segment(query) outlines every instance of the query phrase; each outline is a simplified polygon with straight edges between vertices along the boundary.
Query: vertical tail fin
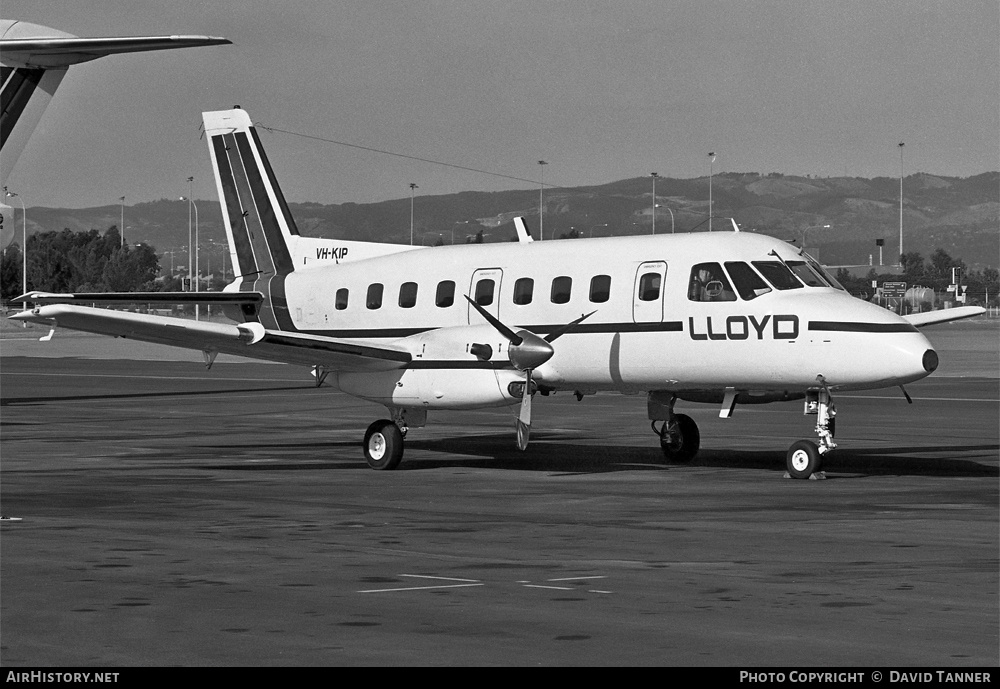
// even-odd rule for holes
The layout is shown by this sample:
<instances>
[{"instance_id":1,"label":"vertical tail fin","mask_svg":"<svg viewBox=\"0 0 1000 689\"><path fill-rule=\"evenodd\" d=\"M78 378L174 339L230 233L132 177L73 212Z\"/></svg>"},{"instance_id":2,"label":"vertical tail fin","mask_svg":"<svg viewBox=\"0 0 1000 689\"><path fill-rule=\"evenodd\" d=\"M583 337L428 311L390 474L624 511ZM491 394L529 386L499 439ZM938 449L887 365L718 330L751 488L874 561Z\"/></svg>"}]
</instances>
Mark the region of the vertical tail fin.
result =
<instances>
[{"instance_id":1,"label":"vertical tail fin","mask_svg":"<svg viewBox=\"0 0 1000 689\"><path fill-rule=\"evenodd\" d=\"M237 268L240 291L257 291L264 294L265 300L257 317L265 327L282 330L293 330L285 298L284 280L294 269L290 240L299 234L249 115L241 109L202 113L233 264Z\"/></svg>"}]
</instances>

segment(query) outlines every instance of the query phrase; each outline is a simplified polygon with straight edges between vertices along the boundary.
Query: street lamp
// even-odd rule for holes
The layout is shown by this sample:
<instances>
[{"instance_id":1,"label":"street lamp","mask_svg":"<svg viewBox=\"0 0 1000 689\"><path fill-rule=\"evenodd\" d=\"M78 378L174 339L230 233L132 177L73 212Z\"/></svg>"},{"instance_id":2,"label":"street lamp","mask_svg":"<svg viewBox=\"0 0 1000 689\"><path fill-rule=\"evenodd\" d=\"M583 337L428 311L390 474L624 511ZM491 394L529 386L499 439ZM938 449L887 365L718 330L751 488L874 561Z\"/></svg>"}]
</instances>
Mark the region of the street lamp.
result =
<instances>
[{"instance_id":1,"label":"street lamp","mask_svg":"<svg viewBox=\"0 0 1000 689\"><path fill-rule=\"evenodd\" d=\"M541 241L544 237L543 224L543 202L544 180L544 166L548 164L545 160L539 160L538 163L541 170L539 204L539 238Z\"/></svg>"},{"instance_id":2,"label":"street lamp","mask_svg":"<svg viewBox=\"0 0 1000 689\"><path fill-rule=\"evenodd\" d=\"M200 291L198 276L200 272L199 262L198 211L197 205L191 197L182 197L179 199L189 201L189 243L191 236L191 209L193 206L194 212L194 243L189 245L189 279L193 279L194 291L196 292ZM200 319L200 307L196 303L195 308L196 321ZM191 273L192 250L194 255L194 274ZM189 178L189 182L193 180L193 178Z\"/></svg>"},{"instance_id":3,"label":"street lamp","mask_svg":"<svg viewBox=\"0 0 1000 689\"><path fill-rule=\"evenodd\" d=\"M713 231L712 230L712 183L714 168L714 161L717 155L713 152L709 152L710 164L710 175L709 198L709 232Z\"/></svg>"},{"instance_id":4,"label":"street lamp","mask_svg":"<svg viewBox=\"0 0 1000 689\"><path fill-rule=\"evenodd\" d=\"M829 224L824 225L817 225L809 226L805 228L801 231L802 239L802 243L801 250L805 252L806 246L806 233L811 229L821 228L828 229L832 226Z\"/></svg>"},{"instance_id":5,"label":"street lamp","mask_svg":"<svg viewBox=\"0 0 1000 689\"><path fill-rule=\"evenodd\" d=\"M900 265L902 265L903 245L903 149L905 143L901 142L898 144L900 155L900 196L899 219L899 245Z\"/></svg>"},{"instance_id":6,"label":"street lamp","mask_svg":"<svg viewBox=\"0 0 1000 689\"><path fill-rule=\"evenodd\" d=\"M26 231L26 212L23 200L17 193L9 191L5 186L4 189L6 198L17 198L22 207L22 294L27 294L27 284L26 280L27 272L27 268ZM27 327L27 322L25 322L24 327Z\"/></svg>"},{"instance_id":7,"label":"street lamp","mask_svg":"<svg viewBox=\"0 0 1000 689\"><path fill-rule=\"evenodd\" d=\"M671 231L672 235L675 231L675 228L674 215L671 209L667 206L661 206L663 207L670 213L671 219ZM657 207L662 207L658 205L657 205Z\"/></svg>"},{"instance_id":8,"label":"street lamp","mask_svg":"<svg viewBox=\"0 0 1000 689\"><path fill-rule=\"evenodd\" d=\"M650 173L652 180L652 234L655 235L655 228L656 210L657 206L656 201L656 180L658 176L657 172Z\"/></svg>"},{"instance_id":9,"label":"street lamp","mask_svg":"<svg viewBox=\"0 0 1000 689\"><path fill-rule=\"evenodd\" d=\"M124 220L124 208L125 196L120 197L121 207L120 237L121 243L121 247L125 247L125 240L124 235L125 231Z\"/></svg>"},{"instance_id":10,"label":"street lamp","mask_svg":"<svg viewBox=\"0 0 1000 689\"><path fill-rule=\"evenodd\" d=\"M410 227L410 245L413 246L414 222L414 195L415 189L419 187L414 183L410 183L409 186L411 190Z\"/></svg>"}]
</instances>

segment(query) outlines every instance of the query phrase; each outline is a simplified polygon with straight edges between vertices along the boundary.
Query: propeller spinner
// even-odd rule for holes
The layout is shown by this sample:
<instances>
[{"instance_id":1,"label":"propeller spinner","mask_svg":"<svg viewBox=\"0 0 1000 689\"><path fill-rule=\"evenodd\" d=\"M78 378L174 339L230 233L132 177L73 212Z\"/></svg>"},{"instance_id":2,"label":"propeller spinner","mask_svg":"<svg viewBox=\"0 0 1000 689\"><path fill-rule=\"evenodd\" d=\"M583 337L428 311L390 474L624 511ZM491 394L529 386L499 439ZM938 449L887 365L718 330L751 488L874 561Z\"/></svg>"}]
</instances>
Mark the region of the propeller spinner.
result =
<instances>
[{"instance_id":1,"label":"propeller spinner","mask_svg":"<svg viewBox=\"0 0 1000 689\"><path fill-rule=\"evenodd\" d=\"M559 328L543 338L527 330L522 329L515 332L466 295L467 301L509 342L508 357L514 368L525 373L524 390L522 394L519 414L516 424L518 450L525 451L529 443L531 418L531 393L532 371L549 360L554 353L554 349L550 343L576 326L595 312L589 313Z\"/></svg>"}]
</instances>

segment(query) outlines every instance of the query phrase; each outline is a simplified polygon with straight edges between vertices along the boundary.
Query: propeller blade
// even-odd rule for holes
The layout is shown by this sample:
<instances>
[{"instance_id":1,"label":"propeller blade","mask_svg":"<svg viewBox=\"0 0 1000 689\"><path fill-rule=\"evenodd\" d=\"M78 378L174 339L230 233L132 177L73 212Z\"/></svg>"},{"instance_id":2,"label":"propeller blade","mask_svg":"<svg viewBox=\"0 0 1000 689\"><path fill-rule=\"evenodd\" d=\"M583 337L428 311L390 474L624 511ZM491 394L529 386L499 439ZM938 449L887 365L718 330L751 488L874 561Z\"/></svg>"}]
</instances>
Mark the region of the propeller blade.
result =
<instances>
[{"instance_id":1,"label":"propeller blade","mask_svg":"<svg viewBox=\"0 0 1000 689\"><path fill-rule=\"evenodd\" d=\"M588 318L596 312L596 310L584 315L579 318L559 328L544 338L548 342L550 343L575 327L584 320Z\"/></svg>"},{"instance_id":2,"label":"propeller blade","mask_svg":"<svg viewBox=\"0 0 1000 689\"><path fill-rule=\"evenodd\" d=\"M527 449L530 437L531 413L531 369L525 370L525 382L524 391L522 395L519 415L516 421L517 437L517 446L520 451L524 451Z\"/></svg>"},{"instance_id":3,"label":"propeller blade","mask_svg":"<svg viewBox=\"0 0 1000 689\"><path fill-rule=\"evenodd\" d=\"M506 338L511 344L516 346L521 344L523 339L514 332L472 299L468 295L464 295L467 300L480 314L486 320Z\"/></svg>"}]
</instances>

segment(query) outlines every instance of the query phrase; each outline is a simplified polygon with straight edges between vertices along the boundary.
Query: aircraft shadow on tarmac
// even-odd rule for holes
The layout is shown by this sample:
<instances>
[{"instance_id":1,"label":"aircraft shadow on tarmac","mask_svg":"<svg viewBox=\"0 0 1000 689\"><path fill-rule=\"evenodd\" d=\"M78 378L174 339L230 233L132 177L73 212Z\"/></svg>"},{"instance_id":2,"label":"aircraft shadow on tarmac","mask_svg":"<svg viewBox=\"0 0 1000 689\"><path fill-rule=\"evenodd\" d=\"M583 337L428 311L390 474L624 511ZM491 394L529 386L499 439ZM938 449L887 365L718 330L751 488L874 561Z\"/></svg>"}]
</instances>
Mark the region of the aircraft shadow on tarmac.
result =
<instances>
[{"instance_id":1,"label":"aircraft shadow on tarmac","mask_svg":"<svg viewBox=\"0 0 1000 689\"><path fill-rule=\"evenodd\" d=\"M667 471L687 466L785 472L785 452L781 450L742 450L704 449L690 465L666 463L658 447L643 447L566 443L562 434L548 441L544 432L538 432L526 453L514 449L509 433L475 435L443 439L413 440L407 442L410 455L397 471L416 471L444 468L473 468L589 474L631 471ZM1000 444L959 446L952 445L881 448L838 449L823 467L830 479L860 478L870 476L914 476L999 477L1000 469L995 463ZM335 470L368 468L361 455L361 443L353 441L339 441L215 447L221 456L236 460L242 455L272 449L276 461L264 463L213 463L212 469L241 470ZM425 453L439 453L442 457L425 457Z\"/></svg>"}]
</instances>

